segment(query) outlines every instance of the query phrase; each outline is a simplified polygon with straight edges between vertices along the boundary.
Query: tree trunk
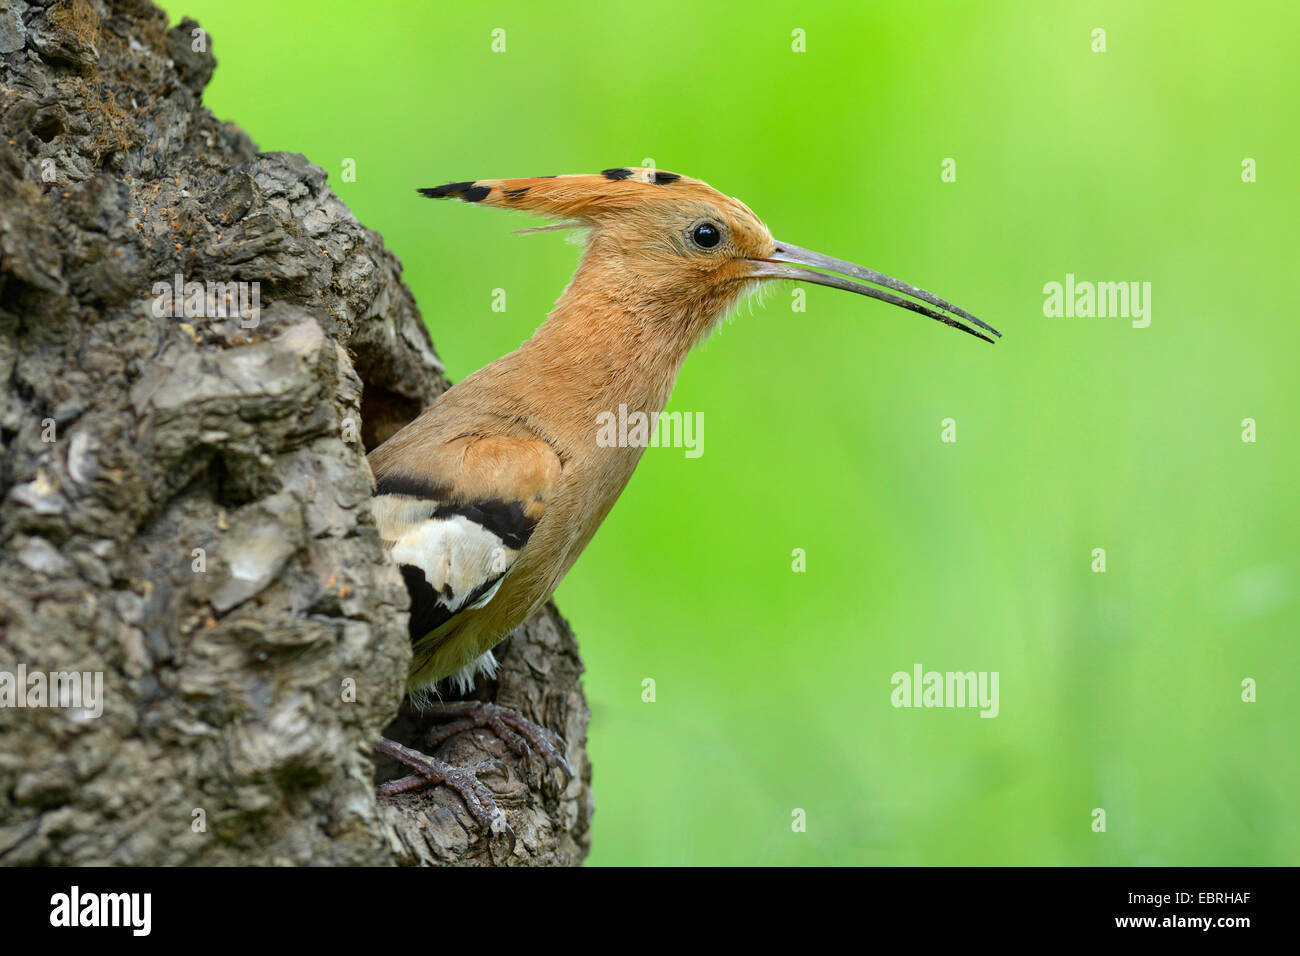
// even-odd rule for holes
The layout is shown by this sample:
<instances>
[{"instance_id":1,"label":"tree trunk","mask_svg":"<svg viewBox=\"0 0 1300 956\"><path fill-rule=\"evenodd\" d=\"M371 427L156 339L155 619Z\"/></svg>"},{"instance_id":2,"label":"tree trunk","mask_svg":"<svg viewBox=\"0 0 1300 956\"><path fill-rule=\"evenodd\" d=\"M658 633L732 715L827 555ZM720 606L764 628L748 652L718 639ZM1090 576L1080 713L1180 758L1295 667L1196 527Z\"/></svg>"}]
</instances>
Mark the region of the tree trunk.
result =
<instances>
[{"instance_id":1,"label":"tree trunk","mask_svg":"<svg viewBox=\"0 0 1300 956\"><path fill-rule=\"evenodd\" d=\"M397 260L327 187L325 172L295 153L261 153L239 128L216 121L200 101L215 64L207 36L189 19L172 29L150 0L0 0L0 740L0 861L9 864L547 864L580 862L586 853L591 810L580 658L567 624L549 607L498 648L502 674L480 693L564 734L576 778L567 786L484 731L462 734L439 749L456 763L504 757L508 778L486 777L519 838L512 845L488 837L446 787L376 800L372 746L398 711L409 655L406 588L376 534L368 504L373 481L364 453L420 412L447 384ZM37 692L50 672L78 673L82 700ZM391 732L418 748L418 727L405 718Z\"/></svg>"}]
</instances>

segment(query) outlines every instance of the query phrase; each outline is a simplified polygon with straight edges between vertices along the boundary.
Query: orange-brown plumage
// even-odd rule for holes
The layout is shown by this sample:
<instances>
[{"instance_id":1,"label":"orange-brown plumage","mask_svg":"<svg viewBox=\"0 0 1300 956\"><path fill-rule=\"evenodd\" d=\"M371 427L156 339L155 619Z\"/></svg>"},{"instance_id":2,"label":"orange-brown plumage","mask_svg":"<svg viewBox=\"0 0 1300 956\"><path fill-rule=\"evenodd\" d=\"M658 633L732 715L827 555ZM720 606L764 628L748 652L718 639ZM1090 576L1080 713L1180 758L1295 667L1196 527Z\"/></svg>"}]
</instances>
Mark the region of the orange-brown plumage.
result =
<instances>
[{"instance_id":1,"label":"orange-brown plumage","mask_svg":"<svg viewBox=\"0 0 1300 956\"><path fill-rule=\"evenodd\" d=\"M593 175L461 182L419 191L425 195L531 212L586 229L586 246L580 265L546 321L519 348L459 382L369 456L377 483L373 507L380 534L401 569L411 595L413 656L406 691L419 700L446 678L463 686L496 667L490 649L548 599L621 495L644 450L640 445L611 446L598 440L600 421L618 408L652 417L663 410L685 357L750 287L765 280L794 279L851 291L909 309L990 342L995 330L937 296L868 269L777 241L747 206L699 181L662 171L624 168ZM457 789L479 821L496 827L505 820L477 778L384 738L377 749L416 771L409 777L382 785L387 794L442 781ZM552 766L568 768L552 735L493 705L457 705L444 712L493 729L523 750L531 742Z\"/></svg>"},{"instance_id":2,"label":"orange-brown plumage","mask_svg":"<svg viewBox=\"0 0 1300 956\"><path fill-rule=\"evenodd\" d=\"M778 243L748 207L700 181L656 170L618 169L599 174L455 183L420 192L569 221L588 230L581 265L549 316L533 336L516 350L462 380L370 456L378 484L375 505L381 534L403 564L415 604L433 602L434 614L412 619L438 622L427 633L417 624L408 690L418 693L470 665L545 602L596 531L629 480L642 453L642 447L602 447L597 441L598 417L622 406L650 415L663 411L684 358L753 284L768 278L796 278L846 288L909 307L986 339L949 315L828 273L792 267L784 263L830 268L902 291L986 326L934 297L867 270Z\"/></svg>"}]
</instances>

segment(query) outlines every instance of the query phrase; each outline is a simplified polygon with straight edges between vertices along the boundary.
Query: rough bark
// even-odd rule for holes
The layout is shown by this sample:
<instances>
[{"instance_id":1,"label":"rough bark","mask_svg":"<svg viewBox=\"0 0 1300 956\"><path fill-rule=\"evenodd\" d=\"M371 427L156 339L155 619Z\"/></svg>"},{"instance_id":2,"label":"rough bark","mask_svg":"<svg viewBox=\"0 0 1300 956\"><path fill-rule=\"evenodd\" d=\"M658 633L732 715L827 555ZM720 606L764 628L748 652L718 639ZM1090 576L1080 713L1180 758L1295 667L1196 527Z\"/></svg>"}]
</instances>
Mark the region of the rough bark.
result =
<instances>
[{"instance_id":1,"label":"rough bark","mask_svg":"<svg viewBox=\"0 0 1300 956\"><path fill-rule=\"evenodd\" d=\"M201 108L201 93L215 66L208 38L189 19L172 29L149 0L0 0L0 672L102 672L104 706L98 719L70 707L0 708L0 862L11 864L200 864L575 863L585 855L591 807L578 648L562 618L550 607L503 644L501 679L479 692L565 734L577 778L566 787L483 730L460 735L439 751L457 763L500 756L510 765L507 779L487 777L519 838L513 847L480 831L457 796L442 788L376 801L372 745L397 712L409 656L406 589L376 536L368 505L372 479L364 453L416 414L447 385L398 261L328 188L324 171L294 153L260 153L245 134ZM156 285L179 276L186 282L257 283L261 312L219 316L221 301L203 300L203 315L159 315ZM415 722L403 719L391 732L418 747Z\"/></svg>"}]
</instances>

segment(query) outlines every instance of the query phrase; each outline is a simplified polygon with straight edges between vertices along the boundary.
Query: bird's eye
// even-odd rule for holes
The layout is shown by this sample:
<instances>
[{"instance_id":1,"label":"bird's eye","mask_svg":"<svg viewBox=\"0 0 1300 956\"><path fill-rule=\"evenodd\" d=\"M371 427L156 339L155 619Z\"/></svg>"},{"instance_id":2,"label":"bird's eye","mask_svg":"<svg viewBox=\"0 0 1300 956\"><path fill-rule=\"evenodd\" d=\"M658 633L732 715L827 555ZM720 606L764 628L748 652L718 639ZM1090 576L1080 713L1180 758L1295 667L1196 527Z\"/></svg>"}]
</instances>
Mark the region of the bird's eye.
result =
<instances>
[{"instance_id":1,"label":"bird's eye","mask_svg":"<svg viewBox=\"0 0 1300 956\"><path fill-rule=\"evenodd\" d=\"M696 226L691 234L693 242L702 248L708 249L717 246L722 237L721 230L714 223L705 222Z\"/></svg>"}]
</instances>

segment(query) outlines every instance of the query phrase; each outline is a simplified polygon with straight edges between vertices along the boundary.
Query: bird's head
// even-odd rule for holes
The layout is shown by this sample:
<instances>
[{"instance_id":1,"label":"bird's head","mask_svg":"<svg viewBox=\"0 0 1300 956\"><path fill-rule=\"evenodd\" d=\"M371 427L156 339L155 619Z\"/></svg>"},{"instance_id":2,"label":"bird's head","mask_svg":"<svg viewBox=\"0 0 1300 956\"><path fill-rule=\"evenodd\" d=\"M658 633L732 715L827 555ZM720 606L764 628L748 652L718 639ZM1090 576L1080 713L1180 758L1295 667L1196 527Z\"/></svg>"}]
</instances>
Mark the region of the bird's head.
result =
<instances>
[{"instance_id":1,"label":"bird's head","mask_svg":"<svg viewBox=\"0 0 1300 956\"><path fill-rule=\"evenodd\" d=\"M699 318L699 332L708 329L744 292L759 283L778 279L803 281L861 294L909 309L990 342L1001 334L965 311L928 292L878 272L774 239L768 229L742 201L726 196L702 181L659 170L640 168L612 168L600 174L460 182L419 190L420 194L534 213L590 230L584 269L593 280L607 284L610 298L662 303Z\"/></svg>"}]
</instances>

